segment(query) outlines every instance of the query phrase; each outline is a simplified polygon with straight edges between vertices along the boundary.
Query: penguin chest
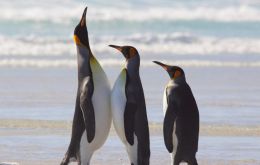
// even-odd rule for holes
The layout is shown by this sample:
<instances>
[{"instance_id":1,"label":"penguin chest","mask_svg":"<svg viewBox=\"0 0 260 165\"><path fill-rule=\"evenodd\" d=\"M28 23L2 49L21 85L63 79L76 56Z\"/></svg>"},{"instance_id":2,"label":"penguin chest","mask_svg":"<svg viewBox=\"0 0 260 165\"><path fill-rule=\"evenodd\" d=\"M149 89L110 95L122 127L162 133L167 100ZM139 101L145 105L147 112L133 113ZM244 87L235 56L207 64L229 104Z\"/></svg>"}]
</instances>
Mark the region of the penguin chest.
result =
<instances>
[{"instance_id":1,"label":"penguin chest","mask_svg":"<svg viewBox=\"0 0 260 165\"><path fill-rule=\"evenodd\" d=\"M138 156L138 142L137 137L134 133L134 144L132 145L129 144L126 139L124 125L124 115L126 103L127 100L125 91L126 85L126 71L124 68L120 74L115 83L111 94L111 103L113 119L113 123L116 131L121 140L124 144L126 148L126 150L130 159L131 163L137 164Z\"/></svg>"},{"instance_id":2,"label":"penguin chest","mask_svg":"<svg viewBox=\"0 0 260 165\"><path fill-rule=\"evenodd\" d=\"M178 143L178 138L176 132L177 124L176 120L177 122L177 117L174 122L172 136L172 140L173 148L172 157L173 159L177 151ZM171 88L175 86L175 84L171 81L169 81L164 90L163 99L163 110L164 116L165 116L168 106L168 99L167 101L168 97L167 88Z\"/></svg>"},{"instance_id":3,"label":"penguin chest","mask_svg":"<svg viewBox=\"0 0 260 165\"><path fill-rule=\"evenodd\" d=\"M100 141L104 141L106 139L110 129L111 125L111 120L112 120L110 107L110 85L105 73L99 64L98 64L96 60L95 63L91 62L92 75L94 87L94 93L93 91L92 101L95 113L96 129L96 136Z\"/></svg>"},{"instance_id":4,"label":"penguin chest","mask_svg":"<svg viewBox=\"0 0 260 165\"><path fill-rule=\"evenodd\" d=\"M167 86L164 90L163 97L163 110L164 116L166 114L167 106L168 108L167 95Z\"/></svg>"},{"instance_id":5,"label":"penguin chest","mask_svg":"<svg viewBox=\"0 0 260 165\"><path fill-rule=\"evenodd\" d=\"M163 93L163 112L165 116L166 112L166 111L168 107L168 99L167 101L168 96L167 89L170 88L174 87L175 85L173 81L171 79L166 86Z\"/></svg>"},{"instance_id":6,"label":"penguin chest","mask_svg":"<svg viewBox=\"0 0 260 165\"><path fill-rule=\"evenodd\" d=\"M92 103L94 108L95 124L95 135L93 140L89 143L87 139L86 131L83 133L80 144L80 150L81 154L82 162L87 162L88 158L93 154L93 152L102 146L107 138L111 125L111 119L112 121L110 106L110 88L108 80L105 74L105 73L101 67L97 62L98 61L91 61L91 67L93 83L94 88L92 98Z\"/></svg>"},{"instance_id":7,"label":"penguin chest","mask_svg":"<svg viewBox=\"0 0 260 165\"><path fill-rule=\"evenodd\" d=\"M126 98L125 88L126 86L126 71L124 68L120 74L116 81L112 90L111 99L111 103L113 119L113 123L118 135L124 143L127 143L125 136L124 125L124 113L127 99Z\"/></svg>"},{"instance_id":8,"label":"penguin chest","mask_svg":"<svg viewBox=\"0 0 260 165\"><path fill-rule=\"evenodd\" d=\"M177 123L175 119L174 123L172 135L172 140L173 148L172 157L174 158L177 151L178 143L178 138L176 132ZM168 105L166 91L166 89L164 94L163 101L163 110L164 116L165 116Z\"/></svg>"}]
</instances>

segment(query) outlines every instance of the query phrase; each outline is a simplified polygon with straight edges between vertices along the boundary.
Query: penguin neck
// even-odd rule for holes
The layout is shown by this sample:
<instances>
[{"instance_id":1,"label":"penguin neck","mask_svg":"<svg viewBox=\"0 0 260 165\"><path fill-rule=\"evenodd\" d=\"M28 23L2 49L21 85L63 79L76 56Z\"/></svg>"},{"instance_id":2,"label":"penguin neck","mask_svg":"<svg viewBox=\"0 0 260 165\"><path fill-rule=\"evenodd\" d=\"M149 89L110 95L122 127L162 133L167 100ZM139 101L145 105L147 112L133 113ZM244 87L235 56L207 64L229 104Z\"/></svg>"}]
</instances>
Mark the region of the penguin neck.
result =
<instances>
[{"instance_id":1,"label":"penguin neck","mask_svg":"<svg viewBox=\"0 0 260 165\"><path fill-rule=\"evenodd\" d=\"M183 75L181 76L176 78L172 78L170 79L174 82L173 83L181 85L179 84L185 84L186 82L186 80L185 75Z\"/></svg>"},{"instance_id":2,"label":"penguin neck","mask_svg":"<svg viewBox=\"0 0 260 165\"><path fill-rule=\"evenodd\" d=\"M77 45L77 53L78 69L78 79L80 83L81 81L81 80L88 76L92 76L92 70L91 72L90 61L92 57L93 59L93 56L90 51L86 47L80 46Z\"/></svg>"},{"instance_id":3,"label":"penguin neck","mask_svg":"<svg viewBox=\"0 0 260 165\"><path fill-rule=\"evenodd\" d=\"M128 75L130 79L140 79L139 71L140 63L139 61L126 61L125 67L127 71Z\"/></svg>"},{"instance_id":4,"label":"penguin neck","mask_svg":"<svg viewBox=\"0 0 260 165\"><path fill-rule=\"evenodd\" d=\"M140 80L139 70L137 71L138 70L133 70L126 68L128 77L130 80Z\"/></svg>"}]
</instances>

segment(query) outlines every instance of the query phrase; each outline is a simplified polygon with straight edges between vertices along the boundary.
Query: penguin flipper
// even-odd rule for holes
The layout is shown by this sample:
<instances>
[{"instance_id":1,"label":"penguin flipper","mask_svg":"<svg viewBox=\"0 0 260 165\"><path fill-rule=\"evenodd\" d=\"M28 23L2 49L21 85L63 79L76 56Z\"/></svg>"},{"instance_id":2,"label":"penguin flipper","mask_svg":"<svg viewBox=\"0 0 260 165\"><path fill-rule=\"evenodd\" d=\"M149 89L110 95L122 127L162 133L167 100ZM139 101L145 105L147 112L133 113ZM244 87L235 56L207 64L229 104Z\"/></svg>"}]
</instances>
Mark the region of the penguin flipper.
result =
<instances>
[{"instance_id":1,"label":"penguin flipper","mask_svg":"<svg viewBox=\"0 0 260 165\"><path fill-rule=\"evenodd\" d=\"M177 114L175 109L178 107L176 102L175 101L171 101L169 100L168 106L166 112L163 125L164 141L166 147L169 153L172 153L173 151L173 133L174 123L176 119ZM174 107L174 112L173 110Z\"/></svg>"},{"instance_id":2,"label":"penguin flipper","mask_svg":"<svg viewBox=\"0 0 260 165\"><path fill-rule=\"evenodd\" d=\"M80 98L80 106L83 116L86 129L87 135L87 139L89 143L94 139L95 133L95 117L94 108L92 103L93 87L93 82L92 82L90 77L86 77L88 78L85 78L81 89Z\"/></svg>"},{"instance_id":3,"label":"penguin flipper","mask_svg":"<svg viewBox=\"0 0 260 165\"><path fill-rule=\"evenodd\" d=\"M130 145L133 145L134 143L134 122L135 114L137 110L137 105L134 103L130 102L126 102L125 110L124 115L124 126L126 139Z\"/></svg>"}]
</instances>

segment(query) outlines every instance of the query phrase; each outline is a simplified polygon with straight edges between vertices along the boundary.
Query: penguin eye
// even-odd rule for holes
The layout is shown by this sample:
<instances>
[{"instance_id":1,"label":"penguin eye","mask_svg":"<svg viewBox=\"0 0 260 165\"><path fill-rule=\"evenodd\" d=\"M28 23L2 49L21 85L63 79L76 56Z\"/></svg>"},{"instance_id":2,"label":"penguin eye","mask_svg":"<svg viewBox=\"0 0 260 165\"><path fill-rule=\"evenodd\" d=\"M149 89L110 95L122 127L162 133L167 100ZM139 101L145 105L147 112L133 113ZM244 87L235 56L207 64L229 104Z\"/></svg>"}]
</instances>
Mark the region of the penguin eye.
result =
<instances>
[{"instance_id":1,"label":"penguin eye","mask_svg":"<svg viewBox=\"0 0 260 165\"><path fill-rule=\"evenodd\" d=\"M174 78L180 77L181 76L181 72L178 70L174 72L173 77Z\"/></svg>"}]
</instances>

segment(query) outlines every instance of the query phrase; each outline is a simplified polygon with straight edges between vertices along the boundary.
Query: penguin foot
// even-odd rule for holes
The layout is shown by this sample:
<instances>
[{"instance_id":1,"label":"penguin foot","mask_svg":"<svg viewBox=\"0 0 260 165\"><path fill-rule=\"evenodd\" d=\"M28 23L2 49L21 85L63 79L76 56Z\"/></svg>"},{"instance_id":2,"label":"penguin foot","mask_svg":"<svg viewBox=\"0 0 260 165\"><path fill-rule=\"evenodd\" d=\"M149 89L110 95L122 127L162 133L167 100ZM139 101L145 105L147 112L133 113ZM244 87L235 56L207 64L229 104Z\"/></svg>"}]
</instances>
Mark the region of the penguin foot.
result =
<instances>
[{"instance_id":1,"label":"penguin foot","mask_svg":"<svg viewBox=\"0 0 260 165\"><path fill-rule=\"evenodd\" d=\"M77 161L76 157L71 157L69 160L69 162L77 162Z\"/></svg>"},{"instance_id":2,"label":"penguin foot","mask_svg":"<svg viewBox=\"0 0 260 165\"><path fill-rule=\"evenodd\" d=\"M65 156L60 164L61 165L68 165L69 161L66 156Z\"/></svg>"},{"instance_id":3,"label":"penguin foot","mask_svg":"<svg viewBox=\"0 0 260 165\"><path fill-rule=\"evenodd\" d=\"M69 156L67 153L60 164L61 165L67 165L71 162L77 162L77 158L74 156Z\"/></svg>"}]
</instances>

